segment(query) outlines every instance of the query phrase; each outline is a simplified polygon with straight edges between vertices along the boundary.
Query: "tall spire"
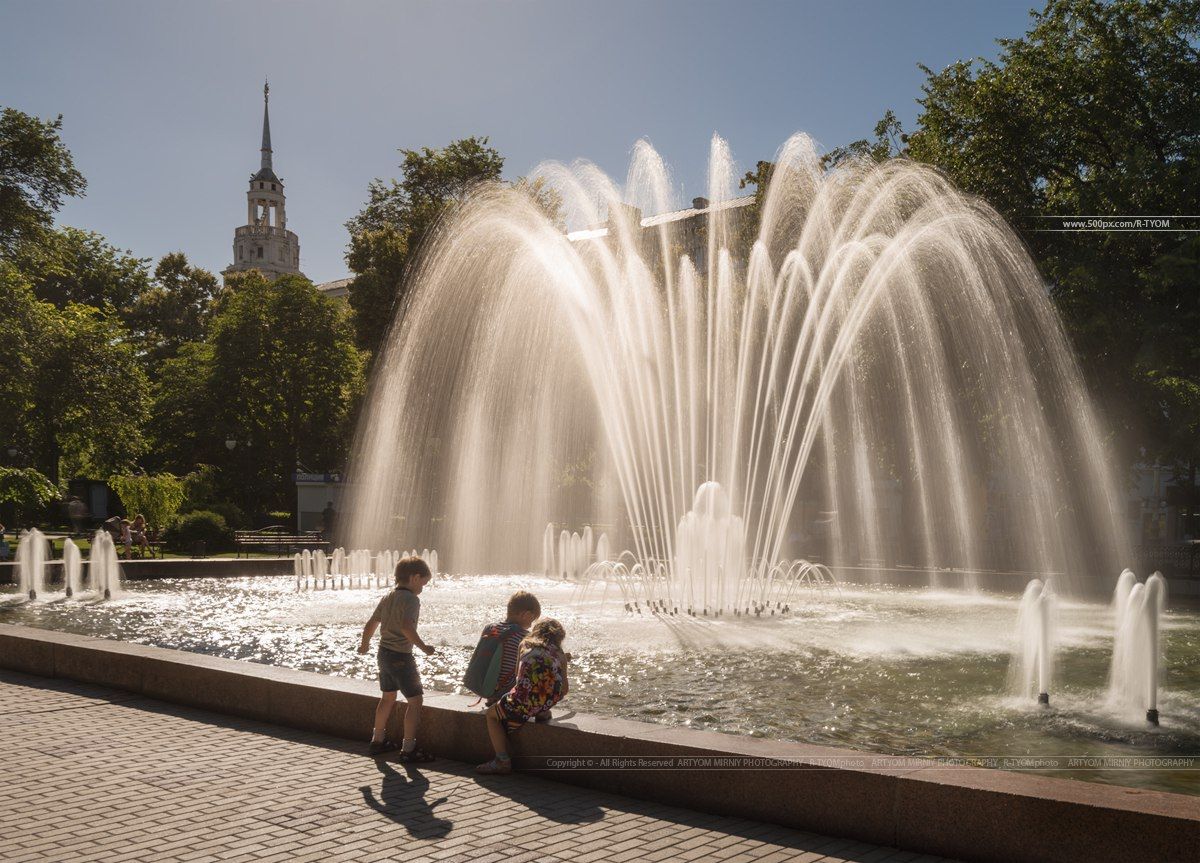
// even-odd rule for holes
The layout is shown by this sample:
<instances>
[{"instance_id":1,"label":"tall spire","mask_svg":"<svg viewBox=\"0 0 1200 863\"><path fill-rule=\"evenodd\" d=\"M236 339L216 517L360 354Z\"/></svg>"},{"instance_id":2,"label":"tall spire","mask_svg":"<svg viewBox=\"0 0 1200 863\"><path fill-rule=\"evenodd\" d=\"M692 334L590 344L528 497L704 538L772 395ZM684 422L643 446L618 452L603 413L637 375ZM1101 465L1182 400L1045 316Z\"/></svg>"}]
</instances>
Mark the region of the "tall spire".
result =
<instances>
[{"instance_id":1,"label":"tall spire","mask_svg":"<svg viewBox=\"0 0 1200 863\"><path fill-rule=\"evenodd\" d=\"M272 152L270 136L269 117L268 106L269 108L269 82L264 82L264 110L261 155L261 169L272 170Z\"/></svg>"}]
</instances>

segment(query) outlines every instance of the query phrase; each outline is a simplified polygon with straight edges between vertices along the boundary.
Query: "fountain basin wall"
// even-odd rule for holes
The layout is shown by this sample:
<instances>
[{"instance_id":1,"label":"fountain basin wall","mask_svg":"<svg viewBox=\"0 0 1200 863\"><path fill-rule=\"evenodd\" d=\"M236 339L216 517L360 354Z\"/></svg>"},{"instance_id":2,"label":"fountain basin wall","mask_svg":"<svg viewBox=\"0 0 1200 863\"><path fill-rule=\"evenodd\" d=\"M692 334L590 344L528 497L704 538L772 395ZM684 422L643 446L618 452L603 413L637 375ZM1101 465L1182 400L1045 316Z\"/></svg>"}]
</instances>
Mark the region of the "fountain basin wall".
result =
<instances>
[{"instance_id":1,"label":"fountain basin wall","mask_svg":"<svg viewBox=\"0 0 1200 863\"><path fill-rule=\"evenodd\" d=\"M119 561L122 578L129 580L215 577L239 577L269 575L291 575L293 571L293 561L291 557L281 558L250 558L146 559L124 560ZM16 563L0 563L0 584L16 583ZM47 561L47 577L53 583L60 583L62 579L61 560ZM82 570L87 573L88 561L85 556Z\"/></svg>"},{"instance_id":2,"label":"fountain basin wall","mask_svg":"<svg viewBox=\"0 0 1200 863\"><path fill-rule=\"evenodd\" d=\"M733 815L929 853L980 861L1070 861L1185 860L1200 846L1200 802L1188 796L972 768L927 766L922 762L843 749L663 727L560 711L560 720L522 730L514 742L518 763L556 780L726 815ZM153 647L9 625L0 625L0 668L108 686L174 703L352 739L367 740L378 689L367 682ZM428 694L422 738L437 754L470 763L491 755L482 716L465 696ZM760 759L780 767L685 770L677 759ZM603 758L675 759L676 767L663 769L596 769ZM582 760L583 767L563 767L568 759Z\"/></svg>"}]
</instances>

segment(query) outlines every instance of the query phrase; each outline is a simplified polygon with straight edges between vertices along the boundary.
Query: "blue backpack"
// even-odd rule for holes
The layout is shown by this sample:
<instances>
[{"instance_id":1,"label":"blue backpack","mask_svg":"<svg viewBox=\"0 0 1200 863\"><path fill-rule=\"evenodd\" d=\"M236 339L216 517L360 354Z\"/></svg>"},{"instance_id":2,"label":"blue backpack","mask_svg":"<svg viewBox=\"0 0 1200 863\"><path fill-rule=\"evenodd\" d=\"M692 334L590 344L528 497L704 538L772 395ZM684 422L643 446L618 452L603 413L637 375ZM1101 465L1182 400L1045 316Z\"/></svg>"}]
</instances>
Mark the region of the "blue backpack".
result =
<instances>
[{"instance_id":1,"label":"blue backpack","mask_svg":"<svg viewBox=\"0 0 1200 863\"><path fill-rule=\"evenodd\" d=\"M490 698L495 694L500 678L503 655L503 645L514 624L493 624L485 628L470 660L463 678L463 684L468 690L482 698Z\"/></svg>"}]
</instances>

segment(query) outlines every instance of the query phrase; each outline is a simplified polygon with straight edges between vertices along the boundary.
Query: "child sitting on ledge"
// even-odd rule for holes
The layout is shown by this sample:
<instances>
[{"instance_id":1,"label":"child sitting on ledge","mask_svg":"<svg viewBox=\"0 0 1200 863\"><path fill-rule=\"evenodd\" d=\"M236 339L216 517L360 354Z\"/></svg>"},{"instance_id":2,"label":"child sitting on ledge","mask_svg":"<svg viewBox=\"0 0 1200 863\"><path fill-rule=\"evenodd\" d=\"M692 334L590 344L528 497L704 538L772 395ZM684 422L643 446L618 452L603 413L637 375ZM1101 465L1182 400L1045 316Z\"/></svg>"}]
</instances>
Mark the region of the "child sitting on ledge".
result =
<instances>
[{"instance_id":1,"label":"child sitting on ledge","mask_svg":"<svg viewBox=\"0 0 1200 863\"><path fill-rule=\"evenodd\" d=\"M541 606L535 595L526 591L517 591L508 600L505 620L484 627L463 679L465 687L485 700L486 707L490 707L512 688L515 682L521 643L530 633L530 629L541 614Z\"/></svg>"},{"instance_id":2,"label":"child sitting on ledge","mask_svg":"<svg viewBox=\"0 0 1200 863\"><path fill-rule=\"evenodd\" d=\"M565 638L565 629L557 620L545 619L534 624L530 634L521 642L521 652L513 688L500 698L485 714L489 736L497 757L475 768L481 774L509 774L512 769L511 759L508 753L507 734L520 728L529 720L546 713L569 692L567 670L570 655L563 652L562 645Z\"/></svg>"}]
</instances>

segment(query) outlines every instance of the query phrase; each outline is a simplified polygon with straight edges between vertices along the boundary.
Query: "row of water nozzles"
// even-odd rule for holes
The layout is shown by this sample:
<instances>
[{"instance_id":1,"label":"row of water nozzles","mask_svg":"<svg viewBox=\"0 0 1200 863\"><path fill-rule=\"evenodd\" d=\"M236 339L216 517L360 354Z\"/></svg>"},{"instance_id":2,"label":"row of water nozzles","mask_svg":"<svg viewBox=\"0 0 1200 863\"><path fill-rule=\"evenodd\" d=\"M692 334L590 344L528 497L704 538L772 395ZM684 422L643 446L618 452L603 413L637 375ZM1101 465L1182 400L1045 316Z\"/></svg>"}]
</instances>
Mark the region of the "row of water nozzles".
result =
<instances>
[{"instance_id":1,"label":"row of water nozzles","mask_svg":"<svg viewBox=\"0 0 1200 863\"><path fill-rule=\"evenodd\" d=\"M1159 725L1158 698L1162 653L1160 637L1160 619L1166 605L1166 580L1158 571L1140 584L1131 569L1125 569L1120 575L1113 597L1114 635L1107 701L1115 708L1133 711L1145 710L1146 721L1154 725ZM1036 692L1039 705L1048 706L1057 643L1055 598L1050 582L1033 579L1026 587L1018 612L1018 648L1010 673L1010 687L1021 694Z\"/></svg>"},{"instance_id":2,"label":"row of water nozzles","mask_svg":"<svg viewBox=\"0 0 1200 863\"><path fill-rule=\"evenodd\" d=\"M775 616L777 612L781 615L790 613L790 604L768 601L753 604L744 608L735 608L732 615L736 617L749 617ZM678 605L668 605L664 600L645 600L645 606L651 614L675 616L681 613ZM684 609L685 616L696 617L720 617L724 610L720 608L711 609L704 607L698 611L691 605ZM625 612L632 614L642 614L642 601L635 600L624 604Z\"/></svg>"},{"instance_id":3,"label":"row of water nozzles","mask_svg":"<svg viewBox=\"0 0 1200 863\"><path fill-rule=\"evenodd\" d=\"M603 562L609 560L611 555L610 543L606 533L601 533L596 538L590 525L583 528L582 532L572 532L565 529L558 533L556 538L554 523L548 523L543 534L543 571L546 576L564 579L577 579L585 573L592 562Z\"/></svg>"},{"instance_id":4,"label":"row of water nozzles","mask_svg":"<svg viewBox=\"0 0 1200 863\"><path fill-rule=\"evenodd\" d=\"M374 552L369 549L346 550L338 546L329 556L321 549L314 550L306 549L293 555L293 565L297 591L392 586L395 566L403 557L418 557L426 562L435 574L438 570L438 554L436 549L411 550L404 552L397 550Z\"/></svg>"}]
</instances>

